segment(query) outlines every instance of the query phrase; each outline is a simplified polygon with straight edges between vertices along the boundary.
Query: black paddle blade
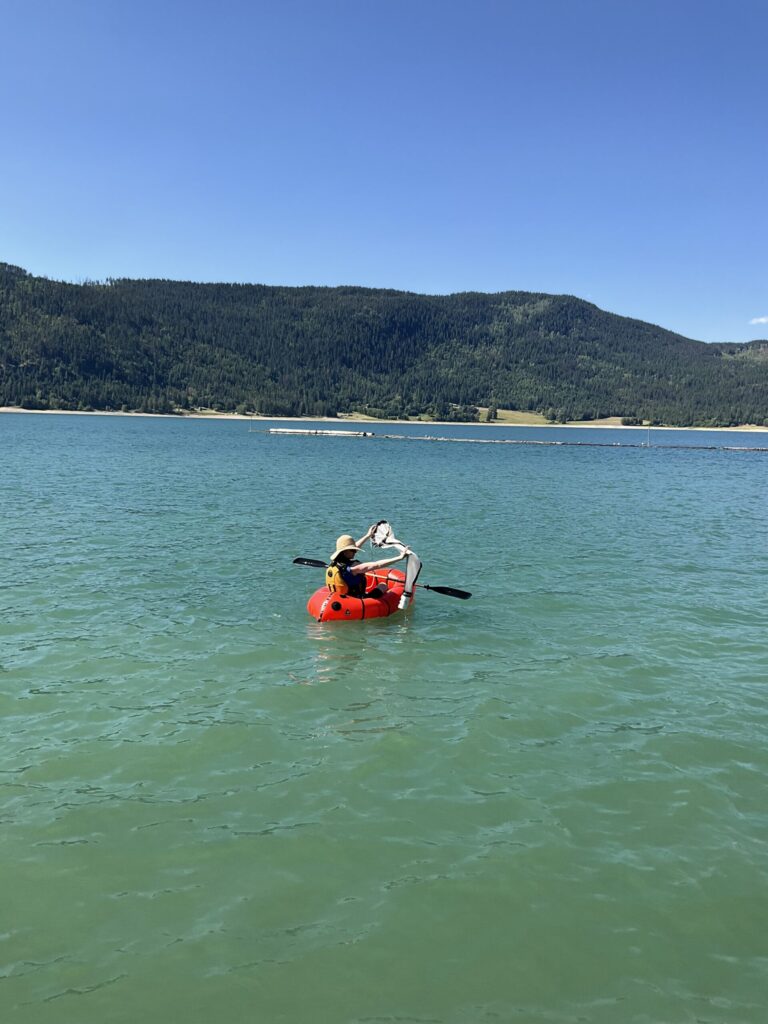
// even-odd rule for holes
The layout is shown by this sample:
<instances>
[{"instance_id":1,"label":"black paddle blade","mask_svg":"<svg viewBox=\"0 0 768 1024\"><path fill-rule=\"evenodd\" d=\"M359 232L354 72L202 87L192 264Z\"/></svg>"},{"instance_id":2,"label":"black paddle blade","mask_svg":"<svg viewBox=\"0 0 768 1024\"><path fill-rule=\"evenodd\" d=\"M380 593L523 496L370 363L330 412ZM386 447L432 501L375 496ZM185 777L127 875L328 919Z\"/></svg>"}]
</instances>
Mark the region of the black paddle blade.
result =
<instances>
[{"instance_id":1,"label":"black paddle blade","mask_svg":"<svg viewBox=\"0 0 768 1024\"><path fill-rule=\"evenodd\" d=\"M293 559L293 564L297 564L319 568L327 568L327 563L317 559L298 557Z\"/></svg>"},{"instance_id":2,"label":"black paddle blade","mask_svg":"<svg viewBox=\"0 0 768 1024\"><path fill-rule=\"evenodd\" d=\"M446 596L449 596L464 600L471 598L471 593L454 588L443 586L432 586L423 584L419 584L425 589L430 590Z\"/></svg>"}]
</instances>

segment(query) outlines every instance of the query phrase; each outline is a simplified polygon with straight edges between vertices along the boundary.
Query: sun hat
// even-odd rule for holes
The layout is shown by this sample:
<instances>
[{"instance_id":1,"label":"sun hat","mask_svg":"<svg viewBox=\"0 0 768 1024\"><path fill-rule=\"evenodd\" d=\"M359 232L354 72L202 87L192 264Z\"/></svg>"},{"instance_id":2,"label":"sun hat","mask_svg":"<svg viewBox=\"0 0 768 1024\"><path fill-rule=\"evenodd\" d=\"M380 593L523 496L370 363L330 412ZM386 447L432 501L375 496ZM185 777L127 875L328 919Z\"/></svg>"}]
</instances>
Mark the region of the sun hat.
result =
<instances>
[{"instance_id":1,"label":"sun hat","mask_svg":"<svg viewBox=\"0 0 768 1024\"><path fill-rule=\"evenodd\" d=\"M332 561L336 559L343 551L350 550L358 551L362 550L356 543L354 538L350 535L342 535L337 539L336 548L331 558Z\"/></svg>"}]
</instances>

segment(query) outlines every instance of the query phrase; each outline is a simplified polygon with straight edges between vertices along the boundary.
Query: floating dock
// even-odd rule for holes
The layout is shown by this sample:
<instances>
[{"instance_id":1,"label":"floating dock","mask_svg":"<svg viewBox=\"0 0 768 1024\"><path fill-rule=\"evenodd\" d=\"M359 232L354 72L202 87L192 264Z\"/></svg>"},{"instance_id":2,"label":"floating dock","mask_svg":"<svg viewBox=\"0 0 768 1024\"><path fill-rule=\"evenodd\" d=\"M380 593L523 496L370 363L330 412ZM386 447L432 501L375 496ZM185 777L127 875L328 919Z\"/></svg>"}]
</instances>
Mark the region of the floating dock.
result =
<instances>
[{"instance_id":1,"label":"floating dock","mask_svg":"<svg viewBox=\"0 0 768 1024\"><path fill-rule=\"evenodd\" d=\"M355 437L371 437L375 435L371 432L345 430L323 429L274 428L268 428L267 432L271 434L296 435L311 435L332 436Z\"/></svg>"},{"instance_id":2,"label":"floating dock","mask_svg":"<svg viewBox=\"0 0 768 1024\"><path fill-rule=\"evenodd\" d=\"M266 428L266 433L280 435L327 436L376 438L380 440L395 440L465 444L562 447L617 448L627 448L646 449L652 447L658 450L737 451L767 453L768 447L762 446L671 444L652 445L648 442L639 442L564 440L476 438L452 437L429 435L378 434L372 431L360 431L325 429L293 428Z\"/></svg>"}]
</instances>

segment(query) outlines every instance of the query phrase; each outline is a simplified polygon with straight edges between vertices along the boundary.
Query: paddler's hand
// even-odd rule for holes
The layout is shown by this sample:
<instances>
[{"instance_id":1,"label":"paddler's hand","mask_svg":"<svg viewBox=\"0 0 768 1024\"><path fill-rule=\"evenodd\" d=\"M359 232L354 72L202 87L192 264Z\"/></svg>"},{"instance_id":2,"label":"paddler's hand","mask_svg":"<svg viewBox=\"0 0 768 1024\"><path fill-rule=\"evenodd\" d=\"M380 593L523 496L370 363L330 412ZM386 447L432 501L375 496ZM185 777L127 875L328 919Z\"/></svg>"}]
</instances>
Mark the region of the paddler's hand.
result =
<instances>
[{"instance_id":1,"label":"paddler's hand","mask_svg":"<svg viewBox=\"0 0 768 1024\"><path fill-rule=\"evenodd\" d=\"M373 533L377 524L370 526L364 535L357 540L357 546L362 547L373 535Z\"/></svg>"}]
</instances>

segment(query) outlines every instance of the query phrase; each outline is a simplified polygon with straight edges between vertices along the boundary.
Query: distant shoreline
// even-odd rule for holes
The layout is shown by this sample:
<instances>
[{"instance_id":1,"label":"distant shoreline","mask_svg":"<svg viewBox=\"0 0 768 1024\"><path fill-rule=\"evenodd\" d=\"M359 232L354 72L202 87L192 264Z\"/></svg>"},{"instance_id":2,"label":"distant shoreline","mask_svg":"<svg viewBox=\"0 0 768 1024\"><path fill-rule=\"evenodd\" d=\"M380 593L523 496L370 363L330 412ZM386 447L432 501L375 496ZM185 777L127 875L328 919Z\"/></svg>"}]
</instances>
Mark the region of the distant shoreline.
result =
<instances>
[{"instance_id":1,"label":"distant shoreline","mask_svg":"<svg viewBox=\"0 0 768 1024\"><path fill-rule=\"evenodd\" d=\"M344 415L337 417L302 417L249 415L208 411L183 412L171 414L93 410L89 412L74 410L36 410L7 406L0 408L0 413L46 415L70 415L155 418L166 420L192 419L207 420L230 420L256 423L263 422L285 422L300 423L323 422L339 424L371 424L399 426L477 426L491 429L500 427L517 428L615 429L631 431L685 430L733 432L768 432L768 427L751 424L745 424L733 427L689 427L675 426L621 425L619 416L601 421L561 423L516 422L512 420L496 420L490 423L482 421L437 421L378 419L364 416Z\"/></svg>"}]
</instances>

